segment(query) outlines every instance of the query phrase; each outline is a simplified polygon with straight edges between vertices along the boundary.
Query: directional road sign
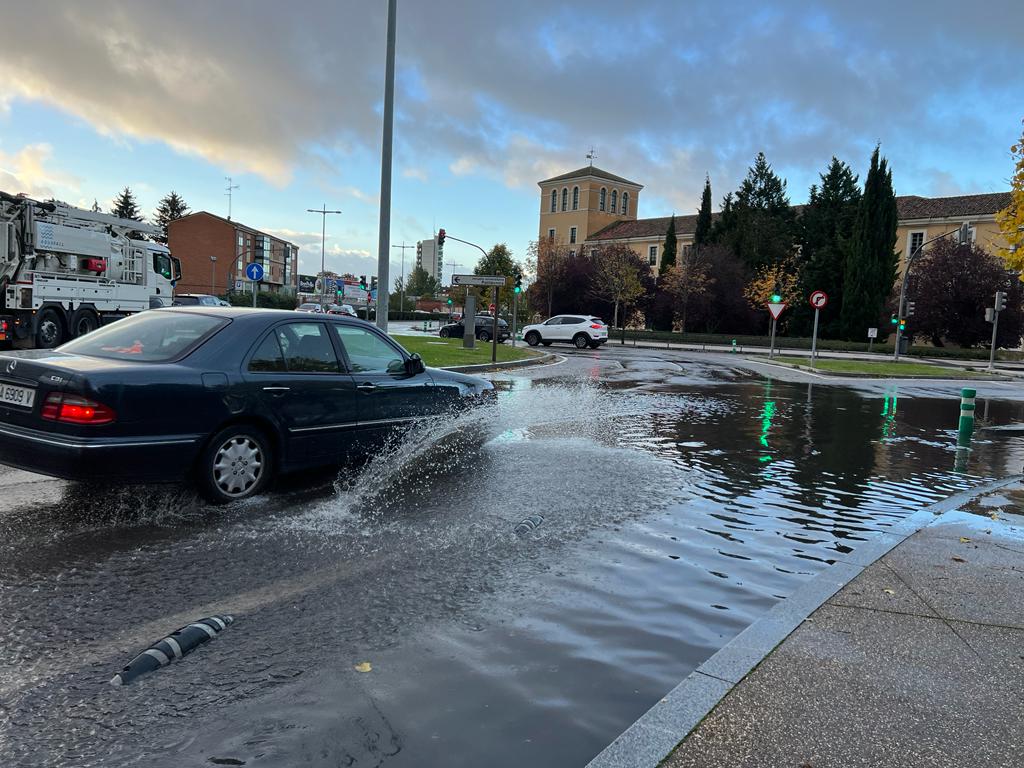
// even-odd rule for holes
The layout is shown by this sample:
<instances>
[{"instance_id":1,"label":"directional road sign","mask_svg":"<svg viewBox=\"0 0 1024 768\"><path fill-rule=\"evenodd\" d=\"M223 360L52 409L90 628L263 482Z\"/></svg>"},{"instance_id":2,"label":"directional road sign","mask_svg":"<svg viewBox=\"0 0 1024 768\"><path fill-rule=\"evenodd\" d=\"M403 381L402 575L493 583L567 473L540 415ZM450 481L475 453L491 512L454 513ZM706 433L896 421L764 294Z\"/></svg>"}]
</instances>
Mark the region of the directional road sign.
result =
<instances>
[{"instance_id":1,"label":"directional road sign","mask_svg":"<svg viewBox=\"0 0 1024 768\"><path fill-rule=\"evenodd\" d=\"M868 328L868 339L876 339L878 336L878 330L877 326L872 328Z\"/></svg>"},{"instance_id":2,"label":"directional road sign","mask_svg":"<svg viewBox=\"0 0 1024 768\"><path fill-rule=\"evenodd\" d=\"M452 285L457 286L461 285L466 286L497 286L502 287L506 285L507 277L498 275L466 275L454 274L452 277Z\"/></svg>"},{"instance_id":3,"label":"directional road sign","mask_svg":"<svg viewBox=\"0 0 1024 768\"><path fill-rule=\"evenodd\" d=\"M811 306L816 309L822 309L828 304L828 296L824 291L816 290L810 294L809 301Z\"/></svg>"},{"instance_id":4,"label":"directional road sign","mask_svg":"<svg viewBox=\"0 0 1024 768\"><path fill-rule=\"evenodd\" d=\"M768 303L767 306L771 315L774 320L777 320L786 307L788 305L784 302L780 302L778 303Z\"/></svg>"},{"instance_id":5,"label":"directional road sign","mask_svg":"<svg viewBox=\"0 0 1024 768\"><path fill-rule=\"evenodd\" d=\"M236 280L234 284L235 291L236 290L242 290L243 286L244 285L242 280Z\"/></svg>"},{"instance_id":6,"label":"directional road sign","mask_svg":"<svg viewBox=\"0 0 1024 768\"><path fill-rule=\"evenodd\" d=\"M257 282L261 281L264 276L264 269L261 264L254 262L248 264L245 269L245 274L250 281Z\"/></svg>"}]
</instances>

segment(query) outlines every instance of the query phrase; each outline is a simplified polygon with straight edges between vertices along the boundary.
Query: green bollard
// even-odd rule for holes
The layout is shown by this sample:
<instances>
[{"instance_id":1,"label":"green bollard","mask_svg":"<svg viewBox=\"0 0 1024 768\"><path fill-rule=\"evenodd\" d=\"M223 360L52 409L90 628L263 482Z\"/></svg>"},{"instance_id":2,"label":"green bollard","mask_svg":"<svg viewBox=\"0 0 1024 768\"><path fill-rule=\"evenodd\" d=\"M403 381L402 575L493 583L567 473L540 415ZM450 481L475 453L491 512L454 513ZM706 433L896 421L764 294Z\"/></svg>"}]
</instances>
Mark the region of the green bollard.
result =
<instances>
[{"instance_id":1,"label":"green bollard","mask_svg":"<svg viewBox=\"0 0 1024 768\"><path fill-rule=\"evenodd\" d=\"M732 346L731 351L732 353L736 353L736 343L737 345L736 339L732 339Z\"/></svg>"},{"instance_id":2,"label":"green bollard","mask_svg":"<svg viewBox=\"0 0 1024 768\"><path fill-rule=\"evenodd\" d=\"M961 389L961 397L960 414L957 446L962 448L970 446L974 427L974 419L976 390L968 388Z\"/></svg>"}]
</instances>

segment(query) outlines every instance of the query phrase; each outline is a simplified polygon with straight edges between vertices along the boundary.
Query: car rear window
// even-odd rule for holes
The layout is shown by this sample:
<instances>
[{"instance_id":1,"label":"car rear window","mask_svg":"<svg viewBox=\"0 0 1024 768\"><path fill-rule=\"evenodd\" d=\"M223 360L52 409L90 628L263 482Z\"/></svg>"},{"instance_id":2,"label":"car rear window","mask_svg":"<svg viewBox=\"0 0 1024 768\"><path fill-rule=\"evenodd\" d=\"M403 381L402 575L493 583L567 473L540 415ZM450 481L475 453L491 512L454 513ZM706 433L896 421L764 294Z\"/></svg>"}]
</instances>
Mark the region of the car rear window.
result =
<instances>
[{"instance_id":1,"label":"car rear window","mask_svg":"<svg viewBox=\"0 0 1024 768\"><path fill-rule=\"evenodd\" d=\"M228 323L226 319L191 313L157 310L151 310L117 321L71 341L58 348L62 352L109 359L151 362L162 362L177 359L185 354L214 332Z\"/></svg>"}]
</instances>

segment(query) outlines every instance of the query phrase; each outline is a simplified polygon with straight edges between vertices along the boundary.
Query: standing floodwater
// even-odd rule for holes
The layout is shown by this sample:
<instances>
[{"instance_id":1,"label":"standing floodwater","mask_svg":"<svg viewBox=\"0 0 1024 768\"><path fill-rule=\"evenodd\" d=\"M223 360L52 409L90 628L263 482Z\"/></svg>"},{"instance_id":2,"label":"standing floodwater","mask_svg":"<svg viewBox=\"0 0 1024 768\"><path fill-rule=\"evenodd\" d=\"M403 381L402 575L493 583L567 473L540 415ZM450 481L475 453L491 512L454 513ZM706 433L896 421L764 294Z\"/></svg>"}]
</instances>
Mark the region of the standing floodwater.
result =
<instances>
[{"instance_id":1,"label":"standing floodwater","mask_svg":"<svg viewBox=\"0 0 1024 768\"><path fill-rule=\"evenodd\" d=\"M210 512L182 491L145 492L110 493L0 470L6 501L0 517L0 622L7 628L0 652L0 765L203 765L570 766L583 764L691 670L777 601L874 532L955 491L1020 468L1024 445L1013 434L979 431L966 472L955 472L955 405L902 395L897 387L869 393L748 378L673 383L664 370L645 363L628 376L598 376L586 366L553 378L510 377L494 407L441 423L425 424L364 467L301 480L248 504ZM158 638L201 615L234 614L233 628L186 658L117 689L107 685L111 673ZM1020 404L993 401L985 417L990 425L1024 420Z\"/></svg>"}]
</instances>

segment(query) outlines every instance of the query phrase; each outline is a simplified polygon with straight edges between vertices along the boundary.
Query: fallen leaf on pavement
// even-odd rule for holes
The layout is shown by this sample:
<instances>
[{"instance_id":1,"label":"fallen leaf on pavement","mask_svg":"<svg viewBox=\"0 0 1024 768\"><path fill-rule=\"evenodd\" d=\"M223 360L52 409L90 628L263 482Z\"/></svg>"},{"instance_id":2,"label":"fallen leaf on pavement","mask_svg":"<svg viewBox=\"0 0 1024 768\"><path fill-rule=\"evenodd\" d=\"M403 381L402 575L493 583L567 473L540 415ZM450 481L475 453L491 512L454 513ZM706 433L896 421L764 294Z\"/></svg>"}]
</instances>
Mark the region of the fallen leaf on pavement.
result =
<instances>
[{"instance_id":1,"label":"fallen leaf on pavement","mask_svg":"<svg viewBox=\"0 0 1024 768\"><path fill-rule=\"evenodd\" d=\"M884 590L883 588L883 592L889 595L894 595L895 591L894 590L889 588L885 588Z\"/></svg>"},{"instance_id":2,"label":"fallen leaf on pavement","mask_svg":"<svg viewBox=\"0 0 1024 768\"><path fill-rule=\"evenodd\" d=\"M963 543L967 543L971 541L971 539L970 538L961 536L960 538L960 542Z\"/></svg>"},{"instance_id":3,"label":"fallen leaf on pavement","mask_svg":"<svg viewBox=\"0 0 1024 768\"><path fill-rule=\"evenodd\" d=\"M359 672L366 673L372 671L372 666L370 662L361 662L361 663L354 665L354 669Z\"/></svg>"},{"instance_id":4,"label":"fallen leaf on pavement","mask_svg":"<svg viewBox=\"0 0 1024 768\"><path fill-rule=\"evenodd\" d=\"M953 556L951 559L956 562L967 562L965 559L959 556Z\"/></svg>"}]
</instances>

